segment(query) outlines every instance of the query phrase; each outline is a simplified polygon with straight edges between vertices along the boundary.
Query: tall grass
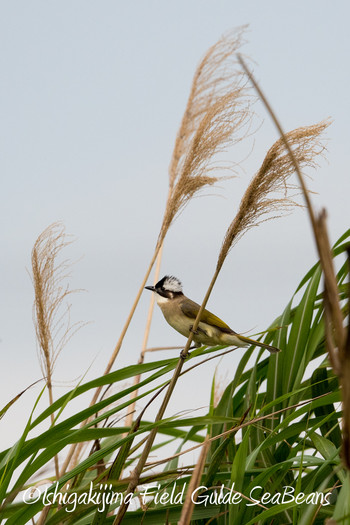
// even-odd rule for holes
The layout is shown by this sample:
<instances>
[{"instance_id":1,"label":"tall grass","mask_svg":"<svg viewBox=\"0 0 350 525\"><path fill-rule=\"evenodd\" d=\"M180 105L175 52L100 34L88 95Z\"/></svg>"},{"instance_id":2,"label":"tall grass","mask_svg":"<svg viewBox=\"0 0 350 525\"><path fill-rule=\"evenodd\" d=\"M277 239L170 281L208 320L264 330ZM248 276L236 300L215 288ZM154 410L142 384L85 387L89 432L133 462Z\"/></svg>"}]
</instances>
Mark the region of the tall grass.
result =
<instances>
[{"instance_id":1,"label":"tall grass","mask_svg":"<svg viewBox=\"0 0 350 525\"><path fill-rule=\"evenodd\" d=\"M177 451L177 455L161 461L151 460L142 473L139 486L160 484L159 493L171 492L175 486L175 495L189 487L194 465L180 465L179 458L189 450L210 443L198 485L208 487L198 492L199 502L211 497L213 504L194 506L192 520L215 523L250 524L274 518L277 523L322 523L329 516L346 516L349 486L349 479L341 459L341 400L337 375L333 373L328 360L325 346L324 311L320 287L321 271L318 263L306 273L283 312L270 325L265 341L280 347L283 351L269 358L262 350L247 349L215 407L212 402L208 414L198 417L171 417L152 423L143 417L135 434L139 441L156 427L161 440L152 451L152 458L157 450L171 441ZM44 508L41 501L28 505L15 498L27 488L38 484L38 473L50 464L53 458L71 443L85 441L91 442L91 452L73 469L61 478L48 489L48 494L64 488L67 494L82 494L90 489L90 481L99 491L99 484L106 481L114 455L123 448L122 466L128 470L138 453L138 448L124 448L133 441L122 421L110 427L107 422L116 419L132 402L128 394L139 387L138 401L151 396L169 382L165 378L176 366L178 359L174 358L129 366L83 384L62 396L40 414L30 415L22 436L14 446L0 453L2 517L9 524L27 524ZM108 396L93 407L87 407L70 417L64 417L65 409L72 400L98 387L112 383L120 384L140 373L143 378L138 386L133 385ZM175 523L180 519L182 504L157 504L147 501L147 508L127 512L122 523ZM74 512L69 513L56 502L51 507L45 523L91 523L102 514L96 510L97 505L78 503ZM346 283L348 271L344 258L350 237L350 229L338 241L333 248L334 257L341 263L336 277L341 299L348 298ZM298 504L287 495L283 504L260 501L263 494L268 492L276 498L287 485L289 492L308 494L311 502ZM220 347L193 351L185 363L185 372L191 373L192 366L222 353ZM242 494L240 504L216 501L223 485L223 495L234 486L234 494ZM35 438L35 430L40 423L49 421L53 412L59 415L54 426ZM124 491L128 482L127 478L112 480L112 491L120 493ZM315 503L315 493L333 493L328 498L330 505ZM103 523L113 523L115 516L105 516ZM93 419L80 429L78 425L89 417ZM208 401L213 400L214 391L208 390ZM110 511L118 507L112 504Z\"/></svg>"},{"instance_id":2,"label":"tall grass","mask_svg":"<svg viewBox=\"0 0 350 525\"><path fill-rule=\"evenodd\" d=\"M209 409L204 416L166 415L168 403L179 378L205 363L235 350L223 347L195 349L189 356L190 336L181 357L139 363L111 371L141 293L140 289L104 374L94 380L82 383L55 400L52 390L53 364L69 332L64 331L58 345L54 347L53 322L58 307L70 292L61 282L66 266L57 266L56 257L66 243L56 225L48 229L38 238L33 251L33 280L35 287L35 317L46 385L34 403L22 434L12 447L0 452L0 519L9 525L32 523L61 524L162 524L166 523L232 525L263 523L297 524L346 523L350 522L349 434L349 338L345 321L349 300L347 254L350 236L348 229L330 250L323 215L314 221L321 262L316 262L302 279L293 297L285 299L286 308L266 329L264 341L281 349L280 353L267 357L264 350L251 347L246 350L223 391L219 395L214 380L207 392ZM243 41L241 30L215 44L204 57L197 70L171 162L167 203L154 254L142 285L149 274L168 230L175 217L196 192L218 180L212 173L214 154L243 137L233 133L240 130L250 113L244 78L236 69L236 51ZM294 205L290 190L290 178L296 168L314 165L316 156L323 151L320 136L327 124L322 123L285 133L269 150L258 173L251 179L238 210L226 232L213 276L194 325L194 329L229 252L250 228ZM71 403L87 392L91 394L92 402L70 416L66 415ZM161 398L161 406L154 421L148 419L148 407ZM41 413L36 405L47 387L50 403ZM0 418L21 398L23 391L0 410ZM45 501L37 495L43 479L48 480ZM144 408L138 413L125 420L125 412L134 411L135 401ZM170 444L175 452L164 459L156 459ZM111 384L119 385L117 394L108 390L101 396L102 389ZM190 450L198 457L197 465L187 464ZM64 458L63 465L52 465L58 454ZM95 494L110 498L103 507ZM87 455L81 453L84 442L89 444ZM46 423L46 430L39 435L38 427ZM333 259L339 269L335 275Z\"/></svg>"}]
</instances>

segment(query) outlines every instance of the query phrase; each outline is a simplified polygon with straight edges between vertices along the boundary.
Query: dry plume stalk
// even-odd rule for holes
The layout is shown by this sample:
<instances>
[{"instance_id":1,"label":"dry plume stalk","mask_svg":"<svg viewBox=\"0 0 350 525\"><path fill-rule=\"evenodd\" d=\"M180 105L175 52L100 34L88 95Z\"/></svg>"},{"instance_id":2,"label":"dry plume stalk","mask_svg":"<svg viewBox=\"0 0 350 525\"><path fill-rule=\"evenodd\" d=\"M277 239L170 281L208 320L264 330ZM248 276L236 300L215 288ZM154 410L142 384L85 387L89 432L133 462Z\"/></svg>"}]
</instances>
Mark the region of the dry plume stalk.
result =
<instances>
[{"instance_id":1,"label":"dry plume stalk","mask_svg":"<svg viewBox=\"0 0 350 525\"><path fill-rule=\"evenodd\" d=\"M266 219L266 214L279 212L284 208L293 204L287 192L291 186L287 186L287 179L293 172L294 166L288 155L284 153L283 143L277 141L268 152L261 168L248 187L243 197L238 213L228 229L218 259L217 266L194 323L191 332L168 387L166 394L156 417L155 421L161 421L183 367L184 359L188 353L195 332L199 324L202 313L207 303L226 257L234 242L254 225L262 221L262 216ZM318 141L318 137L328 124L322 123L305 128L299 128L289 134L299 160L305 165L313 165L315 156L324 150ZM157 434L157 429L153 428L151 432L136 466L132 474L130 482L126 491L126 495L134 492L139 482L140 477ZM114 525L120 525L129 505L124 502L119 509ZM285 190L282 197L275 198L272 193L281 189Z\"/></svg>"},{"instance_id":2,"label":"dry plume stalk","mask_svg":"<svg viewBox=\"0 0 350 525\"><path fill-rule=\"evenodd\" d=\"M244 135L238 135L238 131L249 121L250 115L248 100L245 94L243 76L237 67L238 63L235 54L238 48L243 44L243 27L220 40L209 49L198 66L194 76L189 98L176 140L172 158L169 169L169 192L163 221L158 240L161 252L165 236L171 224L176 216L193 196L206 186L214 185L221 178L210 175L214 170L218 171L219 167L212 164L214 155L224 150L229 146L242 140ZM152 295L140 362L143 362L144 355L146 348L153 309L154 299ZM158 266L155 274L159 276L159 268L161 259L158 255ZM127 426L131 425L132 417L130 413ZM135 382L141 381L139 376Z\"/></svg>"},{"instance_id":3,"label":"dry plume stalk","mask_svg":"<svg viewBox=\"0 0 350 525\"><path fill-rule=\"evenodd\" d=\"M169 228L175 218L193 196L208 186L215 184L221 178L210 175L216 169L212 159L216 154L225 150L229 146L241 141L245 135L244 127L249 121L251 115L245 88L243 75L238 65L236 52L243 43L243 27L221 39L209 49L196 70L188 102L176 140L172 159L169 170L169 191L163 219L154 253L129 314L104 373L109 374L119 352L145 286ZM82 446L74 444L70 449L61 471L62 476L70 462L73 467L77 462ZM96 389L90 405L95 404L101 392L102 387Z\"/></svg>"},{"instance_id":4,"label":"dry plume stalk","mask_svg":"<svg viewBox=\"0 0 350 525\"><path fill-rule=\"evenodd\" d=\"M343 324L343 319L337 283L334 268L331 247L329 241L326 223L326 213L323 209L316 219L317 232L318 238L318 244L320 251L320 256L324 277L324 298L325 320L325 328L327 348L329 355L329 359L334 371L338 376L341 387L343 412L342 433L343 437L342 448L342 455L343 461L347 469L350 470L350 331L348 326L347 334ZM350 275L350 246L348 250L349 272Z\"/></svg>"},{"instance_id":5,"label":"dry plume stalk","mask_svg":"<svg viewBox=\"0 0 350 525\"><path fill-rule=\"evenodd\" d=\"M140 356L137 364L143 364L147 347L151 324L154 309L155 299L154 294L151 294L150 301L147 318L146 326ZM154 285L159 279L160 267L162 255L163 247L163 243L158 254L155 272L154 277ZM125 427L131 427L133 420L133 415L135 411L136 407L136 401L130 407L129 412L125 420ZM130 399L135 399L138 395L138 388L130 394ZM134 385L139 384L141 379L141 374L138 374L134 379Z\"/></svg>"},{"instance_id":6,"label":"dry plume stalk","mask_svg":"<svg viewBox=\"0 0 350 525\"><path fill-rule=\"evenodd\" d=\"M64 306L65 299L74 291L63 285L69 271L69 265L67 260L57 264L57 258L65 247L70 243L65 236L63 224L55 223L44 230L35 242L32 252L32 279L34 287L35 297L33 308L33 317L39 349L39 357L43 375L47 384L50 406L53 402L52 376L55 363L59 354L64 346L72 335L72 328L70 324L69 313L70 306ZM58 460L55 456L55 470L58 479ZM54 414L51 414L51 422L54 423Z\"/></svg>"},{"instance_id":7,"label":"dry plume stalk","mask_svg":"<svg viewBox=\"0 0 350 525\"><path fill-rule=\"evenodd\" d=\"M243 81L243 75L238 69L238 64L235 53L242 44L243 27L238 31L223 38L210 48L197 69L186 109L176 141L172 159L169 170L169 192L165 211L154 255L149 268L143 281L134 305L105 372L109 372L119 351L136 306L168 230L178 213L182 210L189 200L205 187L213 185L222 178L209 175L214 169L220 169L213 164L213 157L235 143L239 142L244 136L242 129L249 120L250 112Z\"/></svg>"},{"instance_id":8,"label":"dry plume stalk","mask_svg":"<svg viewBox=\"0 0 350 525\"><path fill-rule=\"evenodd\" d=\"M237 57L270 115L279 133L296 172L305 200L324 277L324 298L326 342L330 361L334 371L339 377L342 386L343 422L343 432L342 455L346 468L350 471L350 342L350 330L349 326L346 332L344 328L338 289L333 264L331 251L326 224L326 214L324 210L316 218L306 185L297 158L281 125L261 89L241 57ZM348 259L350 262L350 250L348 250Z\"/></svg>"},{"instance_id":9,"label":"dry plume stalk","mask_svg":"<svg viewBox=\"0 0 350 525\"><path fill-rule=\"evenodd\" d=\"M329 334L329 348L330 360L337 375L342 375L342 365L341 361L344 361L345 356L346 338L346 332L343 323L343 317L340 304L338 288L333 262L332 252L328 236L326 221L326 211L322 210L316 219L318 245L320 254L320 258L322 261L322 268L324 275L324 283L325 289L324 293L326 320L326 332L330 327Z\"/></svg>"},{"instance_id":10,"label":"dry plume stalk","mask_svg":"<svg viewBox=\"0 0 350 525\"><path fill-rule=\"evenodd\" d=\"M178 525L186 525L190 524L194 508L195 502L197 498L197 492L195 498L191 498L196 488L198 488L201 482L201 479L205 465L206 459L210 444L209 437L207 435L203 444L199 458L192 474L185 500Z\"/></svg>"}]
</instances>

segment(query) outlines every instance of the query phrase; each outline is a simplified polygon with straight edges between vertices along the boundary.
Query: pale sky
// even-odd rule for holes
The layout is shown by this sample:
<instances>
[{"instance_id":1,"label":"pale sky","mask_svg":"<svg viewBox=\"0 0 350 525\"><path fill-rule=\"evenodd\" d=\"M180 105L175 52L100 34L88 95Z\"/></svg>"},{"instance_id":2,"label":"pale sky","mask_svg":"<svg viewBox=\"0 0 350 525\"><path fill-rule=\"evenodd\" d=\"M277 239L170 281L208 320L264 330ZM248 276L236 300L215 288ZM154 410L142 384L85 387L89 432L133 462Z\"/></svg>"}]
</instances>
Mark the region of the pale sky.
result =
<instances>
[{"instance_id":1,"label":"pale sky","mask_svg":"<svg viewBox=\"0 0 350 525\"><path fill-rule=\"evenodd\" d=\"M71 287L87 290L72 298L72 320L87 322L62 353L55 372L57 398L91 367L86 378L96 377L103 372L149 262L159 230L167 193L168 169L176 133L184 111L194 71L204 53L224 32L248 23L244 52L254 61L254 72L286 131L331 117L333 122L326 134L328 152L308 182L316 207L327 206L332 243L349 227L349 27L350 10L348 2L315 0L290 2L253 0L244 2L196 0L171 2L138 0L131 2L80 0L76 1L3 1L0 6L1 92L0 146L1 184L1 260L0 281L1 299L0 346L2 358L1 406L41 376L32 321L33 290L29 275L31 249L36 238L50 223L60 220L77 241L66 250L66 256L78 262L72 268ZM302 277L317 259L306 212L298 208L291 216L262 225L247 234L229 254L208 306L237 331L255 332L264 329L282 311ZM226 157L241 166L235 179L220 184L220 188L190 203L171 229L166 240L161 274L172 273L183 281L185 293L200 303L212 277L220 244L245 188L278 135L261 103L255 103L258 131L241 147L231 149ZM168 416L186 406L193 409L207 404L214 363L197 370L178 386ZM136 364L142 342L149 297L145 291L115 367ZM9 445L21 429L38 393L39 386L26 393L0 422L2 446ZM180 345L186 341L166 324L159 310L155 312L149 345ZM242 349L221 364L231 378ZM204 389L190 390L194 381ZM160 353L147 359L160 358L170 354Z\"/></svg>"}]
</instances>

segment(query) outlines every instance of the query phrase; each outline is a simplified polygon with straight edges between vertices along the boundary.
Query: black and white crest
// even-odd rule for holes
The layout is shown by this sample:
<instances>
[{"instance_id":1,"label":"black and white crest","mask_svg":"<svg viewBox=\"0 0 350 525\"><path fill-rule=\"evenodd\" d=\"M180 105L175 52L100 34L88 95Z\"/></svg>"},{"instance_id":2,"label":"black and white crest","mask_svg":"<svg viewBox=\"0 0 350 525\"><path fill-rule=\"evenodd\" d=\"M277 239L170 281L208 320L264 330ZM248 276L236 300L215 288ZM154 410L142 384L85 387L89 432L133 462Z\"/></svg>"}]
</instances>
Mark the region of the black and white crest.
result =
<instances>
[{"instance_id":1,"label":"black and white crest","mask_svg":"<svg viewBox=\"0 0 350 525\"><path fill-rule=\"evenodd\" d=\"M181 281L177 278L173 276L165 276L156 284L155 288L158 289L175 293L182 293L182 285Z\"/></svg>"}]
</instances>

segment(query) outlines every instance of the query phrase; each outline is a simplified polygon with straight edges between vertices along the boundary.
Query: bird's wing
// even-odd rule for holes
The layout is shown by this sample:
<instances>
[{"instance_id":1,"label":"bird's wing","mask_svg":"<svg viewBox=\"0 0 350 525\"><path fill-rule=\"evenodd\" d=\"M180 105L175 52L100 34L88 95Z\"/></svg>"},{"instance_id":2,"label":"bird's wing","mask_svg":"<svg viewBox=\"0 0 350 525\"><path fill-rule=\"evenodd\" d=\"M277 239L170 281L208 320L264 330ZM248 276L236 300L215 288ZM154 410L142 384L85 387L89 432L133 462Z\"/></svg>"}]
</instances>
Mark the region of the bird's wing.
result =
<instances>
[{"instance_id":1,"label":"bird's wing","mask_svg":"<svg viewBox=\"0 0 350 525\"><path fill-rule=\"evenodd\" d=\"M234 333L232 329L225 323L219 318L206 309L205 308L201 316L201 322L220 328L223 331L229 333ZM191 319L196 319L197 315L200 308L200 305L192 301L187 300L187 301L181 304L181 309L184 314Z\"/></svg>"}]
</instances>

